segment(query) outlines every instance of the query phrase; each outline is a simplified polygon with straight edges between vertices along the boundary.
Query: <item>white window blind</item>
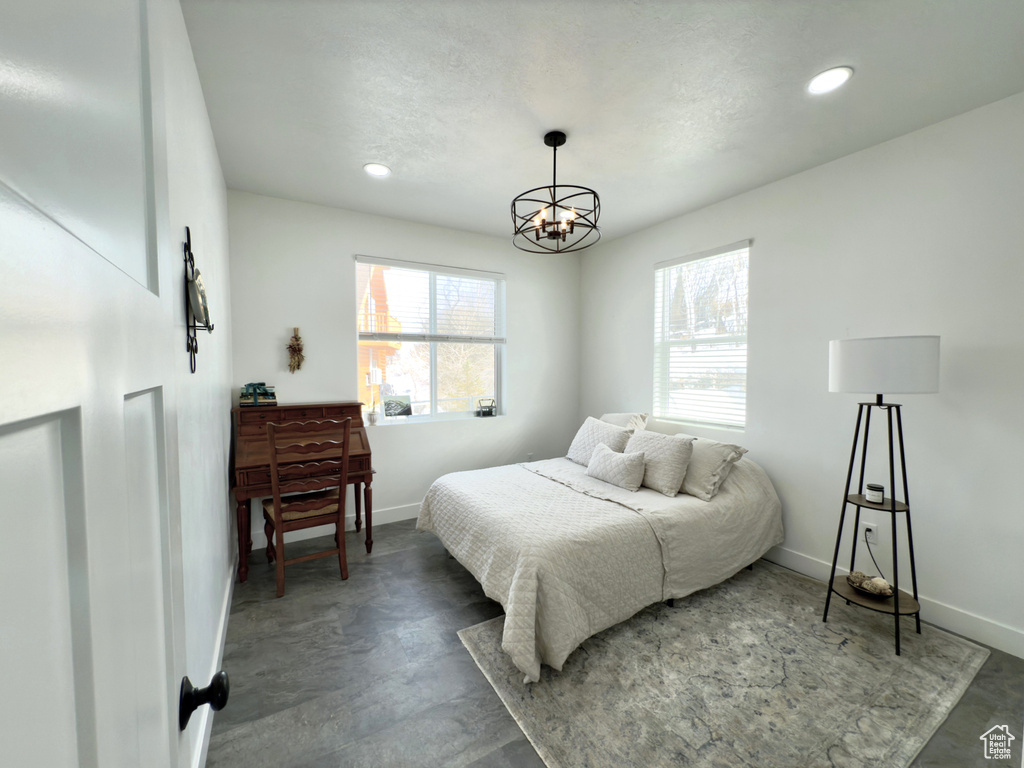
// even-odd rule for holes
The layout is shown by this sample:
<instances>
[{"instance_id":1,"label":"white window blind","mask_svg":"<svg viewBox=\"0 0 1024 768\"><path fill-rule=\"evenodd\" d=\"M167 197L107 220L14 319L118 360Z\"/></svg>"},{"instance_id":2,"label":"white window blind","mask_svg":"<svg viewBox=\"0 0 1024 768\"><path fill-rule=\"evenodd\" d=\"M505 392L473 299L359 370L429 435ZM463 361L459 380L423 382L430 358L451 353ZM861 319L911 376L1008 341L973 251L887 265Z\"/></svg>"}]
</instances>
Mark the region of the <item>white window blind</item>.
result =
<instances>
[{"instance_id":1,"label":"white window blind","mask_svg":"<svg viewBox=\"0 0 1024 768\"><path fill-rule=\"evenodd\" d=\"M505 345L504 280L503 275L357 256L356 273L357 281L360 398L369 404L381 402L388 406L388 397L408 400L412 416L432 416L476 410L480 399L500 399L501 369ZM392 402L385 413L396 410ZM380 382L377 392L372 382Z\"/></svg>"},{"instance_id":2,"label":"white window blind","mask_svg":"<svg viewBox=\"0 0 1024 768\"><path fill-rule=\"evenodd\" d=\"M746 419L747 323L749 240L723 248L655 266L655 315L654 416L660 419L689 421L717 426L744 427Z\"/></svg>"}]
</instances>

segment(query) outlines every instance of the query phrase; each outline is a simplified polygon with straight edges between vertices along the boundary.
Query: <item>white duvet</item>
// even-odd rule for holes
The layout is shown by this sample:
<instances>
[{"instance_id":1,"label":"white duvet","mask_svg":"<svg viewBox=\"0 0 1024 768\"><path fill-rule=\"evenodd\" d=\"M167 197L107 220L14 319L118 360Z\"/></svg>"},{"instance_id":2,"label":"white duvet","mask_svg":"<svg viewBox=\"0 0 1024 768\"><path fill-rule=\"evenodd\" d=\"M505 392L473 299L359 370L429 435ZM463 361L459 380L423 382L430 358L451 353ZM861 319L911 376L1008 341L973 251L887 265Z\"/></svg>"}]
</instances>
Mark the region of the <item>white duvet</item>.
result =
<instances>
[{"instance_id":1,"label":"white duvet","mask_svg":"<svg viewBox=\"0 0 1024 768\"><path fill-rule=\"evenodd\" d=\"M684 494L671 498L646 488L633 493L585 475L585 468L564 458L450 474L435 481L421 505L417 528L435 533L449 552L478 579L486 595L502 604L506 613L502 646L529 682L538 681L542 662L559 671L568 655L588 637L626 619L652 603L689 594L725 580L783 540L780 502L763 469L745 457L736 463L718 494L709 503Z\"/></svg>"}]
</instances>

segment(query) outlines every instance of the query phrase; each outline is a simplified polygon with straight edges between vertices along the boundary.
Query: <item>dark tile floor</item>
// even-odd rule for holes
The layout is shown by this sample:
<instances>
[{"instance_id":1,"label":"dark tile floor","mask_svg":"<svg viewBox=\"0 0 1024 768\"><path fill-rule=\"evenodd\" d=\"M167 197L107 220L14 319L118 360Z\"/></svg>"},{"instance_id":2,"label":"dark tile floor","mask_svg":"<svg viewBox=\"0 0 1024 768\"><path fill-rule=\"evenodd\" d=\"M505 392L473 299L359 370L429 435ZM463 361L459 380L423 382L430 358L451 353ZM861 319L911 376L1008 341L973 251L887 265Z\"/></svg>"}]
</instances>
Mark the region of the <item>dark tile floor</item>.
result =
<instances>
[{"instance_id":1,"label":"dark tile floor","mask_svg":"<svg viewBox=\"0 0 1024 768\"><path fill-rule=\"evenodd\" d=\"M485 597L475 579L456 561L450 558L434 536L416 531L412 520L377 527L373 555L367 556L357 533L347 534L350 579L340 582L336 561L324 559L288 567L284 598L275 599L274 572L261 553L254 553L248 582L235 585L223 665L231 677L229 706L215 715L207 765L211 768L336 768L343 766L411 768L417 766L531 767L544 765L458 639L456 631L502 614L501 606ZM1018 737L1011 765L1020 765L1021 724L1024 720L1024 660L994 650L973 684L913 765L918 768L986 765L978 736L994 725L1006 724ZM325 545L323 539L292 545L288 555Z\"/></svg>"}]
</instances>

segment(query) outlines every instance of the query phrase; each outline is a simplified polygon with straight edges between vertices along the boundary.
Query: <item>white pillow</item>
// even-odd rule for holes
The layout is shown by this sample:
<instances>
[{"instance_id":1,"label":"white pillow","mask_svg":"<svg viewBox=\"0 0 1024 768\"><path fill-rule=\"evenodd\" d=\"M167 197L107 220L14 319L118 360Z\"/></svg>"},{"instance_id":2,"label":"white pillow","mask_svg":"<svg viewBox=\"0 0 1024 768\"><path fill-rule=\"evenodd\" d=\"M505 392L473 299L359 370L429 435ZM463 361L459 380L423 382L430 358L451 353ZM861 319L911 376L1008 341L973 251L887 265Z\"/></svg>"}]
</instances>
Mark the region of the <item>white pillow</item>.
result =
<instances>
[{"instance_id":1,"label":"white pillow","mask_svg":"<svg viewBox=\"0 0 1024 768\"><path fill-rule=\"evenodd\" d=\"M572 442L566 457L576 463L586 466L590 463L591 455L598 444L603 443L613 451L621 453L632 433L632 430L600 421L592 417L588 417L580 428Z\"/></svg>"},{"instance_id":2,"label":"white pillow","mask_svg":"<svg viewBox=\"0 0 1024 768\"><path fill-rule=\"evenodd\" d=\"M686 436L672 436L644 430L635 433L631 436L625 448L625 453L642 452L645 456L645 470L642 485L674 498L682 485L692 453L695 438Z\"/></svg>"},{"instance_id":3,"label":"white pillow","mask_svg":"<svg viewBox=\"0 0 1024 768\"><path fill-rule=\"evenodd\" d=\"M693 444L693 451L682 486L682 491L708 502L715 496L736 462L746 453L747 449L731 444L722 443L704 438L696 438ZM680 433L678 437L691 437Z\"/></svg>"},{"instance_id":4,"label":"white pillow","mask_svg":"<svg viewBox=\"0 0 1024 768\"><path fill-rule=\"evenodd\" d=\"M599 443L594 450L586 474L597 479L613 484L632 492L636 492L640 487L645 471L644 454L640 452L624 453L615 452L605 444Z\"/></svg>"},{"instance_id":5,"label":"white pillow","mask_svg":"<svg viewBox=\"0 0 1024 768\"><path fill-rule=\"evenodd\" d=\"M641 430L645 429L648 418L648 414L644 413L605 413L599 420L619 426L635 430Z\"/></svg>"}]
</instances>

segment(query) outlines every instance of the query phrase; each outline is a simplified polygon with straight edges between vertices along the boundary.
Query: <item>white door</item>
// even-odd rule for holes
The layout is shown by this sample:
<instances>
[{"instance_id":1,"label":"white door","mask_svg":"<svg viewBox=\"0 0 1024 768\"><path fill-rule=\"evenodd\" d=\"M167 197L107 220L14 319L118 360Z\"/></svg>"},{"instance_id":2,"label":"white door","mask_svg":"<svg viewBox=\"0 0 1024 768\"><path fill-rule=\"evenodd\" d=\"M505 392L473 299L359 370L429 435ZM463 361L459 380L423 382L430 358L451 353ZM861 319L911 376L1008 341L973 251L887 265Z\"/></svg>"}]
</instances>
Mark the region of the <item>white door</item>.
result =
<instances>
[{"instance_id":1,"label":"white door","mask_svg":"<svg viewBox=\"0 0 1024 768\"><path fill-rule=\"evenodd\" d=\"M174 367L188 362L167 340L180 310L171 276L180 274L181 255L170 251L168 233L157 233L150 117L145 0L34 0L5 3L0 22L0 501L4 554L0 559L0 741L4 765L55 768L175 767L186 764L189 751L177 728L176 698L183 669L181 561L177 495L169 493L168 456L173 450Z\"/></svg>"}]
</instances>

